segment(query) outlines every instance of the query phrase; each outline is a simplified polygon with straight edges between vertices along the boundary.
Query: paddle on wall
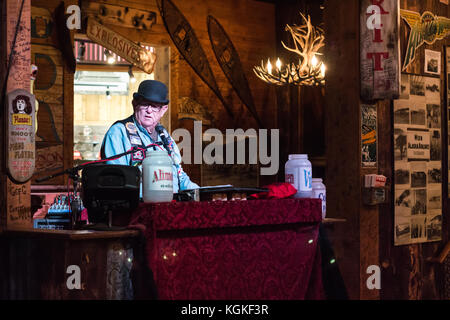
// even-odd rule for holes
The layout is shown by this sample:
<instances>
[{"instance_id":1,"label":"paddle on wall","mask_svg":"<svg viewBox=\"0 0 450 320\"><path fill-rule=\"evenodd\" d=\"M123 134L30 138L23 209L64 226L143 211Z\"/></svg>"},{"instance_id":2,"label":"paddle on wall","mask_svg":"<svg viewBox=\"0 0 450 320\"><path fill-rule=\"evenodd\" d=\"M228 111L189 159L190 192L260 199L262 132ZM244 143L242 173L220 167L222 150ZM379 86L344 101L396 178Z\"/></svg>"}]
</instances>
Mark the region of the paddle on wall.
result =
<instances>
[{"instance_id":1,"label":"paddle on wall","mask_svg":"<svg viewBox=\"0 0 450 320\"><path fill-rule=\"evenodd\" d=\"M241 100L246 106L261 128L263 127L262 123L258 116L249 85L242 66L239 56L229 37L221 25L213 16L209 15L207 18L208 32L211 44L217 60L220 66L231 85Z\"/></svg>"},{"instance_id":2,"label":"paddle on wall","mask_svg":"<svg viewBox=\"0 0 450 320\"><path fill-rule=\"evenodd\" d=\"M177 7L169 0L161 0L157 2L163 22L172 40L180 53L197 74L210 88L216 95L222 103L230 117L234 119L232 109L228 106L220 92L206 55L200 44L200 42L195 34L193 29L189 23Z\"/></svg>"}]
</instances>

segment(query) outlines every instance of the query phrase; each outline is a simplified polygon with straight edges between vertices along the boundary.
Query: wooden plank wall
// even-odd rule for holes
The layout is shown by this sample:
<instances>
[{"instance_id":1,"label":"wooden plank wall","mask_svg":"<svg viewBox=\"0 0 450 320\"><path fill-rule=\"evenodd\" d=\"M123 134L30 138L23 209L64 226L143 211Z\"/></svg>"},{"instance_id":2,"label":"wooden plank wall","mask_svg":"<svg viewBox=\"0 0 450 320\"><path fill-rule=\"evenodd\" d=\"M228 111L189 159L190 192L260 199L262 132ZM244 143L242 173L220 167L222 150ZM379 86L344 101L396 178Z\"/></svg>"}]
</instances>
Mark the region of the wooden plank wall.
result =
<instances>
[{"instance_id":1,"label":"wooden plank wall","mask_svg":"<svg viewBox=\"0 0 450 320\"><path fill-rule=\"evenodd\" d=\"M62 1L54 0L32 0L32 62L38 66L38 73L35 83L34 93L39 103L39 108L37 116L36 151L37 149L36 166L33 184L37 184L35 179L59 172L73 166L73 73L68 69L57 40L56 28L66 28L66 25L60 26L56 24L54 14L55 10ZM60 176L40 184L64 185L67 181L67 176ZM65 5L78 4L76 0L65 0ZM71 37L73 38L73 31Z\"/></svg>"},{"instance_id":2,"label":"wooden plank wall","mask_svg":"<svg viewBox=\"0 0 450 320\"><path fill-rule=\"evenodd\" d=\"M450 45L450 37L443 40L437 41L432 45L424 44L417 50L415 61L407 68L406 73L424 74L424 50L428 49L441 52L441 79L442 131L442 164L443 182L442 186L443 204L443 241L431 243L397 246L393 246L394 221L393 216L393 206L390 204L380 208L380 261L382 265L382 282L381 299L441 299L442 279L443 267L426 261L429 258L435 256L449 240L449 227L448 220L450 216L448 212L447 183L447 138L448 134L445 97L445 56L444 45ZM392 126L388 124L392 115L389 102L380 102L379 107L379 117L384 117L378 121L383 127L379 128L379 153L384 158L380 160L380 169L385 171L388 177L393 177L393 160L389 158L392 152ZM442 3L438 0L400 0L400 8L417 12L421 14L425 11L429 11L439 16L450 17L450 6ZM402 19L400 25L400 36L401 52L403 61L410 30Z\"/></svg>"}]
</instances>

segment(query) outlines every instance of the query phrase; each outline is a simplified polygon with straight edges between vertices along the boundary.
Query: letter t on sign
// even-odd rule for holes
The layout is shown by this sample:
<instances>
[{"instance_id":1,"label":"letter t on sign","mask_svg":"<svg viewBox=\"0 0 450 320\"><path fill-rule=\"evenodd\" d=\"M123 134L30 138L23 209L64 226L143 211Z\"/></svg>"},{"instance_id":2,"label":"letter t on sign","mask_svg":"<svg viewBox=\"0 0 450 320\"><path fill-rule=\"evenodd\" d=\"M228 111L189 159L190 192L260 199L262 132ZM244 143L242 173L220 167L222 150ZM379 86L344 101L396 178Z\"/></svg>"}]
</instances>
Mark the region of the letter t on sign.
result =
<instances>
[{"instance_id":1,"label":"letter t on sign","mask_svg":"<svg viewBox=\"0 0 450 320\"><path fill-rule=\"evenodd\" d=\"M381 57L385 58L383 59L388 59L389 57L389 53L387 52L370 52L372 53L367 53L367 59L374 59L374 71L382 71L383 69L381 65Z\"/></svg>"}]
</instances>

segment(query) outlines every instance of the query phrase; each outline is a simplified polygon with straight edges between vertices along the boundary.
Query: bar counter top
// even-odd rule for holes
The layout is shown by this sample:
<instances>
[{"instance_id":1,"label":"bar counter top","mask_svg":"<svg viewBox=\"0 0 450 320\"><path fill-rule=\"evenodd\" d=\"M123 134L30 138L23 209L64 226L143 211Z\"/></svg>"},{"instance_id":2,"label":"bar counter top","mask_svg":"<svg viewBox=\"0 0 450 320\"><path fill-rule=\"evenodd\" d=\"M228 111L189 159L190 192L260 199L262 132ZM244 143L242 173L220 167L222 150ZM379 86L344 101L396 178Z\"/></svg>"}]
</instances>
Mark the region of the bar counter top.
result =
<instances>
[{"instance_id":1,"label":"bar counter top","mask_svg":"<svg viewBox=\"0 0 450 320\"><path fill-rule=\"evenodd\" d=\"M46 238L66 240L84 240L124 238L136 237L140 234L138 230L133 230L129 229L116 231L108 231L86 230L54 230L40 229L18 228L8 228L7 230L3 230L3 232L0 232L0 237L4 236L7 237L33 237Z\"/></svg>"}]
</instances>

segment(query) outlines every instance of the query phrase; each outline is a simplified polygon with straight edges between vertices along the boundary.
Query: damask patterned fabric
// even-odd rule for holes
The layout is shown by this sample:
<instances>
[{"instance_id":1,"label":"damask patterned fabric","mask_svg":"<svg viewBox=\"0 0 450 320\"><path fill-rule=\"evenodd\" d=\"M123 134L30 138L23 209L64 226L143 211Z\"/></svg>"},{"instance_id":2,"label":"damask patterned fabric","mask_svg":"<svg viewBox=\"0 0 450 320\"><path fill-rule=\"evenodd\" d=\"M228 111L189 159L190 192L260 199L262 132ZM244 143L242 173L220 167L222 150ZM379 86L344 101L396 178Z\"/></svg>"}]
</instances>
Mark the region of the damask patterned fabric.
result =
<instances>
[{"instance_id":1,"label":"damask patterned fabric","mask_svg":"<svg viewBox=\"0 0 450 320\"><path fill-rule=\"evenodd\" d=\"M278 200L226 201L204 202L185 202L150 204L142 204L134 213L131 224L142 224L146 226L147 252L149 265L153 272L160 299L224 299L271 299L323 299L320 251L318 243L319 225L321 221L321 199L283 199Z\"/></svg>"}]
</instances>

